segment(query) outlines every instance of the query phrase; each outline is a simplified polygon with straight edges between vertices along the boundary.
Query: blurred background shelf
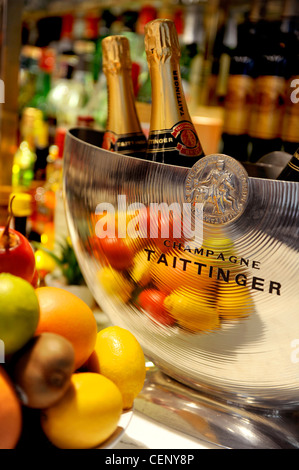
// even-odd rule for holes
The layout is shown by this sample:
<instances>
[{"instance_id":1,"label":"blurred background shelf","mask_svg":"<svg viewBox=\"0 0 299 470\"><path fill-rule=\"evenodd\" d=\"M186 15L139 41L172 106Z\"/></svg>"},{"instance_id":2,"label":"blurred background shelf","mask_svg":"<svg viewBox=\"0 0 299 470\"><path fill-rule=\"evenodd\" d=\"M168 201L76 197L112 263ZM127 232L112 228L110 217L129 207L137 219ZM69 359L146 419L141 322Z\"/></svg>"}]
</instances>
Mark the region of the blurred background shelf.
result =
<instances>
[{"instance_id":1,"label":"blurred background shelf","mask_svg":"<svg viewBox=\"0 0 299 470\"><path fill-rule=\"evenodd\" d=\"M129 38L133 65L133 80L138 112L144 131L148 131L151 108L151 87L144 47L144 25L155 17L167 17L175 22L181 45L181 69L184 89L193 120L206 154L223 151L248 164L247 168L255 177L258 173L255 161L272 151L283 151L290 155L298 145L299 112L290 100L290 81L299 77L299 49L298 2L294 0L213 0L209 1L183 0L130 1L102 0L0 0L0 17L2 32L0 47L0 76L5 86L5 103L0 104L0 189L0 195L2 220L7 210L7 188L30 191L36 204L44 214L51 212L53 218L53 208L45 207L41 201L48 199L55 202L55 198L49 196L59 188L59 172L65 132L70 127L81 125L104 130L107 116L107 98L106 81L102 71L101 40L110 34L124 34ZM276 69L268 72L273 83L269 87L277 93L271 100L276 103L268 112L267 125L278 128L280 135L260 139L250 133L249 120L252 102L259 100L257 81L261 65L255 67L254 74L248 73L244 67L238 73L250 81L251 92L245 95L243 81L233 87L228 85L232 64L250 59L252 54L282 59ZM227 131L231 123L239 128L244 119L248 121L242 136L239 130ZM254 51L247 48L255 36L255 32L259 34ZM21 144L31 139L32 155ZM259 6L259 18L252 14L257 2ZM251 154L253 145L258 148L252 161ZM47 179L55 166L55 172L50 183ZM285 88L277 92L278 81ZM274 124L269 122L271 115L276 117ZM25 161L28 168L21 168ZM254 114L252 121L258 122Z\"/></svg>"}]
</instances>

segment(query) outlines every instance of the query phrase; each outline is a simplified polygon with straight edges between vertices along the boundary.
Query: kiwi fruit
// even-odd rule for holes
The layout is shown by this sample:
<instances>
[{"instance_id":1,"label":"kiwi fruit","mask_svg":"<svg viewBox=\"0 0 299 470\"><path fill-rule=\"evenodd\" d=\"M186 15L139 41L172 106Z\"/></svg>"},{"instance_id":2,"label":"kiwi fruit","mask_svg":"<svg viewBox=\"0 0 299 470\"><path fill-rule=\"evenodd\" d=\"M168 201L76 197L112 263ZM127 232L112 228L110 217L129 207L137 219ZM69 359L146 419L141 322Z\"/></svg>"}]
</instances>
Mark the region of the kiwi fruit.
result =
<instances>
[{"instance_id":1,"label":"kiwi fruit","mask_svg":"<svg viewBox=\"0 0 299 470\"><path fill-rule=\"evenodd\" d=\"M51 406L63 396L69 385L71 377L74 371L75 363L75 355L73 346L67 339L57 334L45 332L37 336L32 338L16 355L13 360L12 369L12 377L21 401L26 407L43 409Z\"/></svg>"}]
</instances>

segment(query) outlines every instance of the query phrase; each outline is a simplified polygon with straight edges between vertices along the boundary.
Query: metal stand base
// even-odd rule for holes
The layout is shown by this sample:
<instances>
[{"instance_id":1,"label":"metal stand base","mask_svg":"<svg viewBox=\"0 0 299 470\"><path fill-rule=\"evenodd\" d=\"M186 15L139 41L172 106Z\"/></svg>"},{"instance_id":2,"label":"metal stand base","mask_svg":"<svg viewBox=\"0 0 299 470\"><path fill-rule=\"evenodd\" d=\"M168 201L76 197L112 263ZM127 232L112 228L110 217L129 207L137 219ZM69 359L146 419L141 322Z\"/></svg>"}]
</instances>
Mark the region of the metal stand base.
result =
<instances>
[{"instance_id":1,"label":"metal stand base","mask_svg":"<svg viewBox=\"0 0 299 470\"><path fill-rule=\"evenodd\" d=\"M299 449L299 410L290 412L251 410L239 407L235 404L221 402L210 397L207 397L167 376L154 366L148 369L147 376L143 390L135 401L135 409L160 423L168 426L177 431L182 432L207 444L208 448L212 447L230 449Z\"/></svg>"}]
</instances>

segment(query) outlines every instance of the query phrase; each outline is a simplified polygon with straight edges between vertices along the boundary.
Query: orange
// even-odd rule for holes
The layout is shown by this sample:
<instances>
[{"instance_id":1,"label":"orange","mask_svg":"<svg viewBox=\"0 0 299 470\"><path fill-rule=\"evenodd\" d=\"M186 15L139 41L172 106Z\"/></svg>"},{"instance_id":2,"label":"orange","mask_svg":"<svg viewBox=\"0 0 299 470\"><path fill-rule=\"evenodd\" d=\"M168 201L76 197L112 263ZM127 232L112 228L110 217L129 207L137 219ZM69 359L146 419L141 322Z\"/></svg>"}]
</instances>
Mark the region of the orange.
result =
<instances>
[{"instance_id":1,"label":"orange","mask_svg":"<svg viewBox=\"0 0 299 470\"><path fill-rule=\"evenodd\" d=\"M191 254L188 252L174 251L167 253L157 253L150 255L150 261L147 261L150 266L150 270L152 282L161 290L168 293L183 286L188 286L194 290L205 291L213 286L215 283L209 275L208 263L198 255ZM198 264L196 264L201 262L202 266ZM149 255L145 254L146 258Z\"/></svg>"},{"instance_id":2,"label":"orange","mask_svg":"<svg viewBox=\"0 0 299 470\"><path fill-rule=\"evenodd\" d=\"M22 416L21 405L15 392L11 381L3 368L0 366L0 449L14 449L20 437L22 428Z\"/></svg>"},{"instance_id":3,"label":"orange","mask_svg":"<svg viewBox=\"0 0 299 470\"><path fill-rule=\"evenodd\" d=\"M43 411L41 417L41 422L42 428L47 437L56 447L64 449L84 449L93 448L101 444L112 435L117 428L118 422L122 412L122 397L120 392L116 385L109 379L99 374L86 372L73 374L70 386L62 399Z\"/></svg>"},{"instance_id":4,"label":"orange","mask_svg":"<svg viewBox=\"0 0 299 470\"><path fill-rule=\"evenodd\" d=\"M183 287L174 291L165 299L164 304L168 311L181 327L193 332L207 332L219 328L220 322L216 306L216 301L211 302L210 297L202 295L197 291Z\"/></svg>"},{"instance_id":5,"label":"orange","mask_svg":"<svg viewBox=\"0 0 299 470\"><path fill-rule=\"evenodd\" d=\"M95 345L97 334L97 326L95 318L91 309L86 303L74 294L58 287L46 287L37 288L36 291L40 307L40 318L35 335L45 332L50 332L58 334L66 338L72 343L75 353L75 370L84 364L91 354Z\"/></svg>"}]
</instances>

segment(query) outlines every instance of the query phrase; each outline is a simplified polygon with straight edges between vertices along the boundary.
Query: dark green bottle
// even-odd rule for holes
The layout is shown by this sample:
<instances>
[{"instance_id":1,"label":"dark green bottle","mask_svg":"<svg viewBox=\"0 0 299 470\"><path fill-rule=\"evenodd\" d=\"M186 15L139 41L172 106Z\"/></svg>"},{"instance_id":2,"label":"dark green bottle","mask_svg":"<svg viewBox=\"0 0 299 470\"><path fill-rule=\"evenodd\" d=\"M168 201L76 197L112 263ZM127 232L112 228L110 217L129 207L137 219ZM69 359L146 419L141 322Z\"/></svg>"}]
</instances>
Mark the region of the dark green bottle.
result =
<instances>
[{"instance_id":1,"label":"dark green bottle","mask_svg":"<svg viewBox=\"0 0 299 470\"><path fill-rule=\"evenodd\" d=\"M279 175L277 179L279 180L290 181L299 182L299 147L297 150L286 166Z\"/></svg>"}]
</instances>

